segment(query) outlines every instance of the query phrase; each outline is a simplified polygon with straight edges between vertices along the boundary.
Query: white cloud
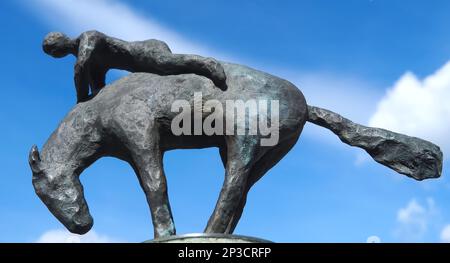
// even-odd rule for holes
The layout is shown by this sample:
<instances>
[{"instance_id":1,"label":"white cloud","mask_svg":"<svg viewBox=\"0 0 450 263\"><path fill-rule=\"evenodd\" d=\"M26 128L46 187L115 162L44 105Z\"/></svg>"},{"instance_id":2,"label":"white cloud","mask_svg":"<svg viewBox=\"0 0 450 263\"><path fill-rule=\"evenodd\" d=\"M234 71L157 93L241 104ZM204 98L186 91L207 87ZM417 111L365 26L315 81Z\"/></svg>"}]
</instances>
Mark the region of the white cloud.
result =
<instances>
[{"instance_id":1,"label":"white cloud","mask_svg":"<svg viewBox=\"0 0 450 263\"><path fill-rule=\"evenodd\" d=\"M425 205L421 204L414 199L410 200L406 207L399 209L397 213L397 221L398 225L395 231L395 236L402 241L411 242L418 242L422 241L424 237L427 233L430 227L437 220L435 220L438 215L438 211L432 198L428 198Z\"/></svg>"},{"instance_id":2,"label":"white cloud","mask_svg":"<svg viewBox=\"0 0 450 263\"><path fill-rule=\"evenodd\" d=\"M441 232L440 237L441 242L450 243L450 224L448 225L447 225L443 228Z\"/></svg>"},{"instance_id":3,"label":"white cloud","mask_svg":"<svg viewBox=\"0 0 450 263\"><path fill-rule=\"evenodd\" d=\"M381 243L381 241L380 237L376 236L369 236L366 241L366 243Z\"/></svg>"},{"instance_id":4,"label":"white cloud","mask_svg":"<svg viewBox=\"0 0 450 263\"><path fill-rule=\"evenodd\" d=\"M409 72L404 74L387 92L384 97L378 104L377 109L370 119L369 125L373 126L380 127L430 140L442 147L444 152L450 149L450 108L450 61L434 73L421 80L417 78L414 74Z\"/></svg>"},{"instance_id":5,"label":"white cloud","mask_svg":"<svg viewBox=\"0 0 450 263\"><path fill-rule=\"evenodd\" d=\"M38 243L109 243L120 242L116 239L112 238L105 235L101 235L97 233L93 230L84 235L79 235L70 233L66 230L58 229L54 229L56 230L51 230L47 231L40 236L36 241Z\"/></svg>"}]
</instances>

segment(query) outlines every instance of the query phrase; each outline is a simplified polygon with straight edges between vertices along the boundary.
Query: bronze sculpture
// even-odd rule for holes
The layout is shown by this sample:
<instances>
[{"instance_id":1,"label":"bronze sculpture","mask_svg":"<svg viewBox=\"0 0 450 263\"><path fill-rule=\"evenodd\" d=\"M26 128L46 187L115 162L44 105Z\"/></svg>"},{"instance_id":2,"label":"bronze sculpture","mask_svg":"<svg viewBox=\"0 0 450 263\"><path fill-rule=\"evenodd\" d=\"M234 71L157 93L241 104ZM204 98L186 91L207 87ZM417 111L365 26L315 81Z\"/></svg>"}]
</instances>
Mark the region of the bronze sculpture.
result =
<instances>
[{"instance_id":1,"label":"bronze sculpture","mask_svg":"<svg viewBox=\"0 0 450 263\"><path fill-rule=\"evenodd\" d=\"M226 79L226 89L218 89L212 80L197 74L158 75L151 73L133 73L85 98L72 109L44 145L41 154L34 145L29 153L29 161L33 174L33 184L36 192L52 213L72 232L82 234L87 232L92 227L93 221L83 194L83 189L78 176L90 165L101 157L112 156L127 161L133 168L146 195L151 211L155 238L170 236L176 233L168 198L167 186L162 163L164 152L168 150L213 147L218 147L225 170L225 178L218 201L205 229L207 233L232 233L240 218L245 204L248 191L261 177L285 156L297 141L307 120L331 130L345 143L365 149L376 161L416 180L440 177L442 170L442 153L438 146L424 140L377 128L366 127L352 122L331 111L308 105L301 91L291 83L275 76L245 66L224 62L219 62ZM279 116L276 116L278 137L277 144L265 145L259 143L267 134L190 134L174 134L172 123L178 116L172 107L176 101L183 100L194 106L194 112L185 120L192 120L199 116L203 121L213 114L204 101L215 101L216 105L238 100L255 100L279 102ZM242 123L237 123L227 115L228 111L214 111L224 120L221 125L237 130ZM261 113L253 114L246 115L248 122L264 119ZM195 93L201 93L200 107L195 110ZM111 58L94 55L99 64ZM271 114L270 123L274 123L275 119ZM244 124L244 131L251 129ZM141 56L143 52L136 52L137 56Z\"/></svg>"}]
</instances>

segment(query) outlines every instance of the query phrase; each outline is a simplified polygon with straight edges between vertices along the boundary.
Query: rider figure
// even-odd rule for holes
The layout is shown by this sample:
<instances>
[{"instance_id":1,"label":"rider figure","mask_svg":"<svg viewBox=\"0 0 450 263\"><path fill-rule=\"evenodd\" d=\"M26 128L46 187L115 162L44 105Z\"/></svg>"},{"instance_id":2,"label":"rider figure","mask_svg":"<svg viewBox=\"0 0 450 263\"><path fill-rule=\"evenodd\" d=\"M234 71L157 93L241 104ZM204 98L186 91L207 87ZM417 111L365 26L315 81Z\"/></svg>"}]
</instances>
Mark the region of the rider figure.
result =
<instances>
[{"instance_id":1,"label":"rider figure","mask_svg":"<svg viewBox=\"0 0 450 263\"><path fill-rule=\"evenodd\" d=\"M56 32L52 32L47 35L43 42L43 48L44 52L56 58L60 58L72 53L77 59L74 78L77 94L77 103L87 100L96 95L105 84L105 75L109 69L117 69L126 70L132 72L147 72L162 75L167 75L191 73L204 76L212 80L214 84L222 90L226 90L226 78L224 70L220 63L216 60L212 58L195 55L181 54L173 54L168 46L165 42L153 39L142 41L129 42L108 36L102 33L95 31L89 31L82 33L77 39L71 39L62 33ZM91 89L91 94L89 94L89 86Z\"/></svg>"}]
</instances>

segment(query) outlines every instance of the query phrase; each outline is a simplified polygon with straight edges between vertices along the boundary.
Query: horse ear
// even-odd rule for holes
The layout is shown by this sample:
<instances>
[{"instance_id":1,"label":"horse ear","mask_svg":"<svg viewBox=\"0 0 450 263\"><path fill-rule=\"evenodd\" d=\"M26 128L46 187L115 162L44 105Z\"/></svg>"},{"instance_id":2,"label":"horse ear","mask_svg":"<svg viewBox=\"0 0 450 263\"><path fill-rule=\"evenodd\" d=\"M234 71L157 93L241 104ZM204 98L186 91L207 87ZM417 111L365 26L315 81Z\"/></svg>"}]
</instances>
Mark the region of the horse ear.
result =
<instances>
[{"instance_id":1,"label":"horse ear","mask_svg":"<svg viewBox=\"0 0 450 263\"><path fill-rule=\"evenodd\" d=\"M29 160L28 158L29 164L34 174L36 174L42 171L41 167L41 161L39 151L36 145L33 145L29 153Z\"/></svg>"}]
</instances>

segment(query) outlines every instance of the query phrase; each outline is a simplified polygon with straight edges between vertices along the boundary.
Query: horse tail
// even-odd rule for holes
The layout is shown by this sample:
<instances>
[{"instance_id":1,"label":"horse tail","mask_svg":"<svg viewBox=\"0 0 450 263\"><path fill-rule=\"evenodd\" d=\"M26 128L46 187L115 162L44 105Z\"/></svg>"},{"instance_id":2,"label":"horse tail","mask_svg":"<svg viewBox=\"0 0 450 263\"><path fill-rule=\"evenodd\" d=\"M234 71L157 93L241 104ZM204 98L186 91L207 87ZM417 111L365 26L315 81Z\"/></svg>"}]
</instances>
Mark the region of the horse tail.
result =
<instances>
[{"instance_id":1,"label":"horse tail","mask_svg":"<svg viewBox=\"0 0 450 263\"><path fill-rule=\"evenodd\" d=\"M308 121L328 129L338 136L341 141L349 145L358 147L363 149L376 161L394 170L399 173L406 175L420 181L429 178L437 178L441 176L443 155L439 147L431 142L422 139L393 132L385 129L368 127L353 122L332 111L308 105Z\"/></svg>"}]
</instances>

